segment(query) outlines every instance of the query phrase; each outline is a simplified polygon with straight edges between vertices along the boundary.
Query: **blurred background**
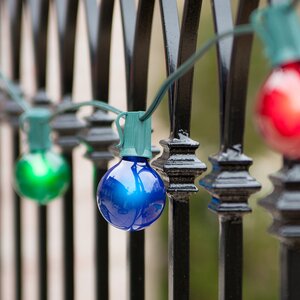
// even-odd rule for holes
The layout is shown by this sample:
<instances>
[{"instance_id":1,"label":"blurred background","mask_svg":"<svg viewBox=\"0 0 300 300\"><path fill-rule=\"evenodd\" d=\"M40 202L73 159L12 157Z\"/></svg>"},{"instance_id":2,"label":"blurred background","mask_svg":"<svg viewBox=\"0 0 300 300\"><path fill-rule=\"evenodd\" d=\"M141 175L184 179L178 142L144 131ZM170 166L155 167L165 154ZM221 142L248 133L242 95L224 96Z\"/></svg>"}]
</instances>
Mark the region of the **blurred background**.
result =
<instances>
[{"instance_id":1,"label":"blurred background","mask_svg":"<svg viewBox=\"0 0 300 300\"><path fill-rule=\"evenodd\" d=\"M253 119L253 111L256 95L269 70L260 42L255 37L250 70L248 93L247 116L244 153L254 159L250 172L263 186L261 191L249 198L253 213L244 217L244 299L265 300L278 299L278 242L266 232L271 220L269 214L257 205L257 201L272 190L268 175L278 170L281 164L281 157L267 149L257 133ZM199 192L191 197L191 248L191 300L205 299L212 300L217 299L218 289L218 217L206 209L211 197L199 187ZM92 164L82 157L86 149L82 146L75 150L74 156L76 160L75 173L77 185L75 191L75 239L76 299L92 299L94 287L93 274L93 211L97 209L95 198L92 192ZM219 151L219 119L218 80L215 48L211 49L196 65L194 78L191 138L201 143L196 155L208 166L207 174L211 167L207 157ZM4 300L13 299L13 235L11 194L12 176L8 162L11 158L9 129L7 125L0 125L1 142L6 144L1 154L1 181L0 230L2 258L1 265L2 296ZM161 218L146 232L146 292L148 300L167 299L167 249L168 209L166 208ZM37 299L36 237L37 212L35 203L24 199L22 203L23 219L23 237L24 277L27 283L24 287L24 299ZM59 198L49 205L49 293L49 299L62 299L61 250L61 203ZM121 20L118 0L115 3L111 64L110 103L124 110L126 93ZM75 102L91 99L87 35L82 1L80 1L78 19L73 98ZM111 299L126 299L126 233L110 227L110 287ZM148 99L149 103L165 77L165 64L159 5L157 0L155 11L150 59ZM57 49L55 11L51 9L49 32L51 42L49 46L47 90L52 99L58 101L59 89ZM33 65L30 26L28 17L23 19L24 27L24 38L22 46L22 82L26 95L33 96L35 88L32 81L34 69ZM155 115L153 123L154 129L153 143L158 145L160 140L168 137L169 132L167 98ZM213 26L210 1L203 1L198 41L199 48L213 33ZM8 76L10 68L10 46L8 42L7 14L2 10L1 45L1 68ZM179 0L178 4L180 12L185 1ZM87 109L80 114L87 116L91 111ZM232 4L234 12L238 0L233 0Z\"/></svg>"}]
</instances>

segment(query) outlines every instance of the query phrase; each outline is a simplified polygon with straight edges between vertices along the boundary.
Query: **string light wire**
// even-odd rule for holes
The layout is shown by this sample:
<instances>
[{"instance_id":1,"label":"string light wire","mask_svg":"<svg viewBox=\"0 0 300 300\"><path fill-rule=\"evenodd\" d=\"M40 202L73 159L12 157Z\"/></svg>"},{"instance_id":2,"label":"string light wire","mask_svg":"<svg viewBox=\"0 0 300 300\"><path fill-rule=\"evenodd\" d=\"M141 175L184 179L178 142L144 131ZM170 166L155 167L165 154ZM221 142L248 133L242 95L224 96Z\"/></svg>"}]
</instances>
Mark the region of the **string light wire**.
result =
<instances>
[{"instance_id":1,"label":"string light wire","mask_svg":"<svg viewBox=\"0 0 300 300\"><path fill-rule=\"evenodd\" d=\"M141 122L147 120L154 112L160 104L169 88L180 78L190 70L201 57L213 46L219 41L227 37L232 36L239 36L247 34L253 33L254 30L252 24L245 24L237 26L232 30L227 31L220 34L216 35L208 41L170 75L166 79L158 90L151 104L144 114L140 118ZM105 102L97 100L92 100L79 103L73 103L60 109L53 113L51 119L52 119L59 115L68 111L75 111L85 106L92 106L103 110L112 112L119 115L124 112L110 105ZM0 72L0 78L5 84L7 88L7 91L11 98L15 101L26 111L30 109L29 105L20 94L16 89L15 85ZM299 0L295 1L299 3Z\"/></svg>"}]
</instances>

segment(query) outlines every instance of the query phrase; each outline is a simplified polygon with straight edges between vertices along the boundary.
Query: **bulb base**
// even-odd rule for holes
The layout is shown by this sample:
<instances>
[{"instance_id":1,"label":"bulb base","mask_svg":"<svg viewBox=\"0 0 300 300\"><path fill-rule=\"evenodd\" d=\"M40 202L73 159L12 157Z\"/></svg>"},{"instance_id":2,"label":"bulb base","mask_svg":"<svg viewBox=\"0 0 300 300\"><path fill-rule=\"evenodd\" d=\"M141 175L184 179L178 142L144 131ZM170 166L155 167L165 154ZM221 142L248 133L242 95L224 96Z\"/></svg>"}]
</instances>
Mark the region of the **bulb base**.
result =
<instances>
[{"instance_id":1,"label":"bulb base","mask_svg":"<svg viewBox=\"0 0 300 300\"><path fill-rule=\"evenodd\" d=\"M120 138L120 142L118 146L120 149L120 156L122 157L129 156L133 157L133 156L149 158L152 158L151 143L151 117L141 122L140 118L144 113L142 110L137 112L126 112L122 113L118 116L116 120L116 124ZM122 117L125 117L125 125L123 130L119 122Z\"/></svg>"},{"instance_id":2,"label":"bulb base","mask_svg":"<svg viewBox=\"0 0 300 300\"><path fill-rule=\"evenodd\" d=\"M300 37L299 33L300 27L300 22L296 11L290 3L284 3L286 4L271 5L264 9L259 9L252 13L251 18L251 22L255 31L261 38L265 46L266 55L270 60L273 66L277 66L289 62L300 60Z\"/></svg>"},{"instance_id":3,"label":"bulb base","mask_svg":"<svg viewBox=\"0 0 300 300\"><path fill-rule=\"evenodd\" d=\"M29 147L30 152L42 150L47 150L51 148L52 144L50 136L51 129L49 124L51 113L48 109L40 108L33 108L23 114L22 115L20 120L21 122L21 126L27 134Z\"/></svg>"}]
</instances>

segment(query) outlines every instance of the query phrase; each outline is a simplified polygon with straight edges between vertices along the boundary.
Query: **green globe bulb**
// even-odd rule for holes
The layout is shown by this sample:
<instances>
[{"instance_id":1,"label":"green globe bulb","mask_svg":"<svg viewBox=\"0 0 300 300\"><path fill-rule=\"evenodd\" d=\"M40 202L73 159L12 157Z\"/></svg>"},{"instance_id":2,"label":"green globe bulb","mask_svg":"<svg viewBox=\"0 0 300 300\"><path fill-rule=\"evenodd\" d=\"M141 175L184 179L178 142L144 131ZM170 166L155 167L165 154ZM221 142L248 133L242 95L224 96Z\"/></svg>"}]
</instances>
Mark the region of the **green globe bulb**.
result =
<instances>
[{"instance_id":1,"label":"green globe bulb","mask_svg":"<svg viewBox=\"0 0 300 300\"><path fill-rule=\"evenodd\" d=\"M61 196L67 190L70 180L70 170L69 166L62 156L55 153L49 150L36 150L24 155L18 160L15 166L15 187L18 193L22 196L33 200L41 204L45 204L57 197Z\"/></svg>"}]
</instances>

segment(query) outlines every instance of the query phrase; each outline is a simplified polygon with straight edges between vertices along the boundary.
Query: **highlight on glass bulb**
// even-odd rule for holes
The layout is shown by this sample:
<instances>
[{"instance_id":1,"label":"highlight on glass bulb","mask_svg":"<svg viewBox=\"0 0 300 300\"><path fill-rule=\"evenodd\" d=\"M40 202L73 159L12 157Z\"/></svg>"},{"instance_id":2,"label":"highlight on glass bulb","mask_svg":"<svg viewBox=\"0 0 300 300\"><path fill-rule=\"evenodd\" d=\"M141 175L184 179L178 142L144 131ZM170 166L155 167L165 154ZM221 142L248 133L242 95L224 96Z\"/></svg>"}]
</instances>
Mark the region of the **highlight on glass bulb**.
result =
<instances>
[{"instance_id":1,"label":"highlight on glass bulb","mask_svg":"<svg viewBox=\"0 0 300 300\"><path fill-rule=\"evenodd\" d=\"M128 231L135 231L144 229L158 219L162 212L165 206L166 196L165 188L162 180L155 170L152 169L147 158L131 156L132 157L123 157L120 162L107 171L99 183L97 193L97 200L99 209L103 217L112 225L120 229Z\"/></svg>"},{"instance_id":2,"label":"highlight on glass bulb","mask_svg":"<svg viewBox=\"0 0 300 300\"><path fill-rule=\"evenodd\" d=\"M17 162L15 168L15 187L18 193L22 196L36 201L40 204L46 204L50 201L62 195L68 188L70 180L70 169L67 163L62 156L49 150L42 150L40 151L33 151L22 156Z\"/></svg>"},{"instance_id":3,"label":"highlight on glass bulb","mask_svg":"<svg viewBox=\"0 0 300 300\"><path fill-rule=\"evenodd\" d=\"M274 150L278 151L288 157L294 159L300 158L300 80L300 62L295 62L287 63L275 68L265 82L260 91L255 111L257 125L265 140Z\"/></svg>"},{"instance_id":4,"label":"highlight on glass bulb","mask_svg":"<svg viewBox=\"0 0 300 300\"><path fill-rule=\"evenodd\" d=\"M166 197L166 193L163 181L155 170L151 168L148 159L152 157L151 146L151 117L141 122L140 118L145 112L127 112L119 114L116 120L116 124L120 138L119 146L121 159L120 162L108 170L99 183L97 193L97 201L99 210L106 221L117 228L128 231L137 231L146 228L159 218L165 206ZM126 122L123 130L121 127L119 121L124 117Z\"/></svg>"}]
</instances>

